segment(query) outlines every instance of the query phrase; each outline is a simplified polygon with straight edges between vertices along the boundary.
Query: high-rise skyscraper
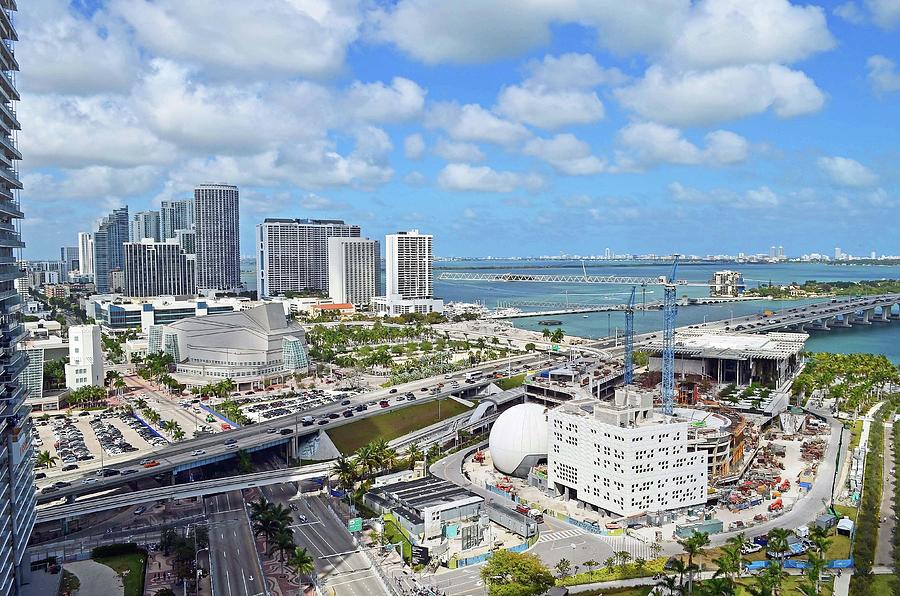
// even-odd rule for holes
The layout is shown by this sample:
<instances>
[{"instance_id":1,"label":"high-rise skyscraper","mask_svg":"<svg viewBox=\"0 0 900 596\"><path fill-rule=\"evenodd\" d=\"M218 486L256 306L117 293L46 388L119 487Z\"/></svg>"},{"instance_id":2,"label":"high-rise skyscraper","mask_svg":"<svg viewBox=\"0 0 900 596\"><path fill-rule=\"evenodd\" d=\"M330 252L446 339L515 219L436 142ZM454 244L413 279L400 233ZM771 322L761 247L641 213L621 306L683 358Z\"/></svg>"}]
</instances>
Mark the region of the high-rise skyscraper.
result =
<instances>
[{"instance_id":1,"label":"high-rise skyscraper","mask_svg":"<svg viewBox=\"0 0 900 596\"><path fill-rule=\"evenodd\" d=\"M196 238L196 269L198 293L233 292L239 291L241 287L240 275L239 192L236 186L220 184L204 184L195 188L194 211Z\"/></svg>"},{"instance_id":2,"label":"high-rise skyscraper","mask_svg":"<svg viewBox=\"0 0 900 596\"><path fill-rule=\"evenodd\" d=\"M62 264L61 271L62 281L66 281L69 272L74 271L79 269L79 251L77 246L72 247L60 247L60 260Z\"/></svg>"},{"instance_id":3,"label":"high-rise skyscraper","mask_svg":"<svg viewBox=\"0 0 900 596\"><path fill-rule=\"evenodd\" d=\"M776 246L771 246L769 252L769 256L773 258L777 257L777 250Z\"/></svg>"},{"instance_id":4,"label":"high-rise skyscraper","mask_svg":"<svg viewBox=\"0 0 900 596\"><path fill-rule=\"evenodd\" d=\"M842 251L839 246L834 249L834 260L838 260L842 259L843 255Z\"/></svg>"},{"instance_id":5,"label":"high-rise skyscraper","mask_svg":"<svg viewBox=\"0 0 900 596\"><path fill-rule=\"evenodd\" d=\"M177 230L190 230L194 225L194 200L190 199L185 200L167 201L161 201L160 214L160 241L164 241L176 237Z\"/></svg>"},{"instance_id":6,"label":"high-rise skyscraper","mask_svg":"<svg viewBox=\"0 0 900 596\"><path fill-rule=\"evenodd\" d=\"M89 233L78 232L78 248L79 270L81 274L93 278L94 272L94 260L93 235Z\"/></svg>"},{"instance_id":7,"label":"high-rise skyscraper","mask_svg":"<svg viewBox=\"0 0 900 596\"><path fill-rule=\"evenodd\" d=\"M121 270L124 264L124 243L129 242L129 226L128 207L126 206L114 210L102 220L97 231L93 234L94 256L94 277L97 292L101 293L110 292L110 272L114 270Z\"/></svg>"},{"instance_id":8,"label":"high-rise skyscraper","mask_svg":"<svg viewBox=\"0 0 900 596\"><path fill-rule=\"evenodd\" d=\"M432 263L433 256L432 252L433 236L420 234L418 230L411 230L406 232L400 232L386 236L386 291L388 295L398 295L404 298L433 298Z\"/></svg>"},{"instance_id":9,"label":"high-rise skyscraper","mask_svg":"<svg viewBox=\"0 0 900 596\"><path fill-rule=\"evenodd\" d=\"M432 262L433 258L432 247L433 239L431 235L420 234L418 229L386 235L386 296L374 298L371 302L377 314L395 316L412 313L424 314L443 311L443 301L433 298Z\"/></svg>"},{"instance_id":10,"label":"high-rise skyscraper","mask_svg":"<svg viewBox=\"0 0 900 596\"><path fill-rule=\"evenodd\" d=\"M4 596L18 592L18 586L26 582L30 571L30 561L24 559L35 519L35 492L32 463L33 449L31 442L32 422L23 406L27 391L18 379L26 364L24 355L17 352L17 345L26 333L21 323L21 298L14 283L22 276L16 253L24 246L16 220L23 219L19 198L18 160L23 159L17 148L16 131L20 129L14 105L20 98L14 83L18 64L14 55L14 42L18 40L12 19L17 4L11 0L0 0L0 89L0 152L4 153L0 165L0 241L0 392L0 498L0 593Z\"/></svg>"},{"instance_id":11,"label":"high-rise skyscraper","mask_svg":"<svg viewBox=\"0 0 900 596\"><path fill-rule=\"evenodd\" d=\"M330 237L328 241L328 264L329 296L337 303L348 303L358 307L368 306L372 298L380 294L380 248L379 241L361 238Z\"/></svg>"},{"instance_id":12,"label":"high-rise skyscraper","mask_svg":"<svg viewBox=\"0 0 900 596\"><path fill-rule=\"evenodd\" d=\"M135 243L139 243L144 239L150 239L154 241L160 241L160 212L156 211L141 211L134 214L131 222L130 241Z\"/></svg>"},{"instance_id":13,"label":"high-rise skyscraper","mask_svg":"<svg viewBox=\"0 0 900 596\"><path fill-rule=\"evenodd\" d=\"M174 238L164 243L154 242L149 239L145 239L138 243L126 243L124 247L125 253L124 273L125 277L125 295L133 297L148 297L166 295L181 296L194 294L196 290L195 265L194 257L186 255Z\"/></svg>"},{"instance_id":14,"label":"high-rise skyscraper","mask_svg":"<svg viewBox=\"0 0 900 596\"><path fill-rule=\"evenodd\" d=\"M784 247L782 246L778 246L777 253L777 257L781 259L785 258Z\"/></svg>"},{"instance_id":15,"label":"high-rise skyscraper","mask_svg":"<svg viewBox=\"0 0 900 596\"><path fill-rule=\"evenodd\" d=\"M360 227L339 220L293 219L267 218L263 223L257 225L257 291L260 298L280 295L286 292L299 292L308 290L329 291L328 239L332 237L360 237Z\"/></svg>"}]
</instances>

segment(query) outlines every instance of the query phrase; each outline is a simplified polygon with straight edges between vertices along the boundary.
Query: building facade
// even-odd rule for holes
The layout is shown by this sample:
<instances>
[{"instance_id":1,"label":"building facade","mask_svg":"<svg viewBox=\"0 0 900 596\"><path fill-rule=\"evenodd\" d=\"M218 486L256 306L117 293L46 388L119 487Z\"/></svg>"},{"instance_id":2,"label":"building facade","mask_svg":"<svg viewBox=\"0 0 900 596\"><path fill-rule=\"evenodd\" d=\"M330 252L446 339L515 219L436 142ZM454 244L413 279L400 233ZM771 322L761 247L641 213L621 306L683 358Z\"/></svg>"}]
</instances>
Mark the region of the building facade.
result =
<instances>
[{"instance_id":1,"label":"building facade","mask_svg":"<svg viewBox=\"0 0 900 596\"><path fill-rule=\"evenodd\" d=\"M147 297L168 295L177 296L193 295L196 291L195 266L194 257L186 254L176 242L170 241L162 243L145 239L139 243L125 243L125 281L124 294L134 297Z\"/></svg>"},{"instance_id":2,"label":"building facade","mask_svg":"<svg viewBox=\"0 0 900 596\"><path fill-rule=\"evenodd\" d=\"M433 235L420 234L418 229L386 235L386 258L385 262L386 278L385 296L376 297L371 301L372 311L383 316L399 316L412 313L427 314L432 312L443 313L443 301L434 299L432 263L433 259Z\"/></svg>"},{"instance_id":3,"label":"building facade","mask_svg":"<svg viewBox=\"0 0 900 596\"><path fill-rule=\"evenodd\" d=\"M24 245L20 236L18 220L23 218L19 197L18 161L23 158L17 147L17 132L20 128L15 107L20 97L15 85L15 73L19 68L14 52L14 42L18 40L13 21L16 4L13 0L0 0L0 71L0 151L3 155L0 161L0 382L2 406L0 410L0 595L18 594L20 585L27 583L30 570L29 562L24 559L35 518L35 493L32 464L32 425L24 405L27 392L18 379L26 364L26 356L18 352L16 346L26 336L21 321L22 300L14 282L22 275L15 255Z\"/></svg>"},{"instance_id":4,"label":"building facade","mask_svg":"<svg viewBox=\"0 0 900 596\"><path fill-rule=\"evenodd\" d=\"M743 294L746 288L742 273L735 271L725 270L715 272L710 282L710 295L715 296L736 297Z\"/></svg>"},{"instance_id":5,"label":"building facade","mask_svg":"<svg viewBox=\"0 0 900 596\"><path fill-rule=\"evenodd\" d=\"M194 200L186 199L187 200L167 201L162 201L160 208L160 241L165 241L169 239L175 238L178 230L189 230L193 228L194 224Z\"/></svg>"},{"instance_id":6,"label":"building facade","mask_svg":"<svg viewBox=\"0 0 900 596\"><path fill-rule=\"evenodd\" d=\"M548 412L548 486L560 496L578 500L608 514L620 516L684 508L704 504L707 497L707 454L689 442L688 431L689 423L668 418L654 412L652 393L619 388L612 403L587 400L565 404Z\"/></svg>"},{"instance_id":7,"label":"building facade","mask_svg":"<svg viewBox=\"0 0 900 596\"><path fill-rule=\"evenodd\" d=\"M160 212L156 211L141 211L134 214L131 221L130 241L134 243L138 243L145 239L150 239L154 241L160 241Z\"/></svg>"},{"instance_id":8,"label":"building facade","mask_svg":"<svg viewBox=\"0 0 900 596\"><path fill-rule=\"evenodd\" d=\"M236 186L220 184L205 184L195 188L194 210L196 237L196 264L197 292L205 294L220 292L235 292L241 289L240 270L239 192Z\"/></svg>"},{"instance_id":9,"label":"building facade","mask_svg":"<svg viewBox=\"0 0 900 596\"><path fill-rule=\"evenodd\" d=\"M77 246L72 247L60 247L60 260L63 265L63 268L65 272L65 278L61 281L67 281L69 273L74 271L78 271L80 266L79 261L79 250Z\"/></svg>"},{"instance_id":10,"label":"building facade","mask_svg":"<svg viewBox=\"0 0 900 596\"><path fill-rule=\"evenodd\" d=\"M328 241L328 293L335 303L348 303L358 307L370 304L372 298L380 294L380 246L378 241L361 238L330 237Z\"/></svg>"},{"instance_id":11,"label":"building facade","mask_svg":"<svg viewBox=\"0 0 900 596\"><path fill-rule=\"evenodd\" d=\"M198 386L231 378L240 388L260 386L266 382L283 380L297 373L307 373L309 365L304 332L300 326L288 321L281 306L275 303L269 303L242 311L182 319L165 327L155 327L150 330L148 352L164 352L172 356L176 364L175 378L189 386Z\"/></svg>"},{"instance_id":12,"label":"building facade","mask_svg":"<svg viewBox=\"0 0 900 596\"><path fill-rule=\"evenodd\" d=\"M128 211L128 206L114 210L102 220L97 231L93 235L94 263L94 280L98 292L107 292L111 290L110 279L110 272L122 269L124 258L124 243L129 241L130 231Z\"/></svg>"},{"instance_id":13,"label":"building facade","mask_svg":"<svg viewBox=\"0 0 900 596\"><path fill-rule=\"evenodd\" d=\"M151 326L169 324L186 318L231 312L241 309L245 301L232 298L218 300L206 299L178 300L171 296L150 301L124 301L94 296L84 302L87 317L95 319L105 332L111 334L121 333L130 329L140 329L142 333L148 333Z\"/></svg>"},{"instance_id":14,"label":"building facade","mask_svg":"<svg viewBox=\"0 0 900 596\"><path fill-rule=\"evenodd\" d=\"M310 290L329 291L328 239L334 237L357 238L361 235L359 226L348 224L341 220L294 219L268 218L257 226L257 291L260 298L276 296L289 292L301 292Z\"/></svg>"},{"instance_id":15,"label":"building facade","mask_svg":"<svg viewBox=\"0 0 900 596\"><path fill-rule=\"evenodd\" d=\"M105 378L100 325L82 325L69 327L69 362L65 366L66 386L70 389L76 389L90 385L103 386Z\"/></svg>"},{"instance_id":16,"label":"building facade","mask_svg":"<svg viewBox=\"0 0 900 596\"><path fill-rule=\"evenodd\" d=\"M87 276L93 281L94 267L94 259L93 236L91 233L78 232L78 249L79 271L82 275Z\"/></svg>"}]
</instances>

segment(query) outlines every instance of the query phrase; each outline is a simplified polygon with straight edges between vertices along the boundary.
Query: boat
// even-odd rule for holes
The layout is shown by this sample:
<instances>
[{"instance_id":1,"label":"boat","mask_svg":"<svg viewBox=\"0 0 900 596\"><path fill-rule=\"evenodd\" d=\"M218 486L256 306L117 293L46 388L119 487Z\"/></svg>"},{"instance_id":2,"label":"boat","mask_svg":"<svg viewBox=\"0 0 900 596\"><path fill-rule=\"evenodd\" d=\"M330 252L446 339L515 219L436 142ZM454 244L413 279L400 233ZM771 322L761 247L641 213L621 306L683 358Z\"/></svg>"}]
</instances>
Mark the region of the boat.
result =
<instances>
[{"instance_id":1,"label":"boat","mask_svg":"<svg viewBox=\"0 0 900 596\"><path fill-rule=\"evenodd\" d=\"M562 321L561 320L553 319L547 319L538 321L539 326L540 325L547 326L557 326L562 325Z\"/></svg>"},{"instance_id":2,"label":"boat","mask_svg":"<svg viewBox=\"0 0 900 596\"><path fill-rule=\"evenodd\" d=\"M590 317L586 314L582 315L582 318L588 318Z\"/></svg>"}]
</instances>

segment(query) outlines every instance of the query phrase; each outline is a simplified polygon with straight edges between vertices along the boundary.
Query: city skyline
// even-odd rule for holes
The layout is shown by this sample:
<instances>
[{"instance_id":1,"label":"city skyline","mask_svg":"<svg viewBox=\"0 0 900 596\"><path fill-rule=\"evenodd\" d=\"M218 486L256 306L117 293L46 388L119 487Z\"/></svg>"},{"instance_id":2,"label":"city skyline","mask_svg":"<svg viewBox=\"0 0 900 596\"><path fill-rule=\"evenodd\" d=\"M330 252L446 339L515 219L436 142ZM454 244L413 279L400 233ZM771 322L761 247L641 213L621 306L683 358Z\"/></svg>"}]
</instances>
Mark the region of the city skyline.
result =
<instances>
[{"instance_id":1,"label":"city skyline","mask_svg":"<svg viewBox=\"0 0 900 596\"><path fill-rule=\"evenodd\" d=\"M251 245L255 224L267 217L342 219L363 225L372 238L406 228L444 230L435 252L442 255L497 254L521 237L529 237L530 254L599 254L609 244L622 253L687 251L702 254L791 245L793 254L830 251L822 240L851 254L869 254L873 238L883 253L900 254L900 242L885 216L897 207L889 122L897 118L897 16L874 3L816 6L768 0L762 3L718 2L672 2L652 15L640 6L520 11L510 16L493 2L478 2L458 14L442 3L427 11L415 0L369 11L347 2L312 20L285 2L247 12L207 3L190 12L178 3L126 5L45 0L26 5L19 15L23 134L26 258L51 258L69 239L68 226L51 225L60 217L85 231L113 207L128 204L132 212L160 209L159 201L187 199L195 185L208 181L234 184L242 188L241 244ZM218 43L198 50L186 33L207 31L214 22ZM154 19L169 19L172 31L158 39ZM702 226L704 234L681 234L678 227Z\"/></svg>"}]
</instances>

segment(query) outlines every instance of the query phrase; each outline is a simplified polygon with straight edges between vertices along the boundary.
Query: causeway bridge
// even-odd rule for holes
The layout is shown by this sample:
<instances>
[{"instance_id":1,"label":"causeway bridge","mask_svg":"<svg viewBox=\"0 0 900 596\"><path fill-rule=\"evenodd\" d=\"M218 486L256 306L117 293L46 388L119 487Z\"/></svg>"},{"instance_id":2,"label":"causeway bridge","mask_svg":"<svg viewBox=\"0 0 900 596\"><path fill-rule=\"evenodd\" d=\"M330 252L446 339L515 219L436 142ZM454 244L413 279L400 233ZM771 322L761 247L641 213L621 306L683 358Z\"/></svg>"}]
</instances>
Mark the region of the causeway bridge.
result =
<instances>
[{"instance_id":1,"label":"causeway bridge","mask_svg":"<svg viewBox=\"0 0 900 596\"><path fill-rule=\"evenodd\" d=\"M900 294L886 294L882 295L833 299L829 301L783 309L769 315L755 314L707 323L698 327L710 329L723 329L728 331L751 332L766 332L778 330L797 331L819 330L826 331L838 327L865 326L889 323L900 319Z\"/></svg>"}]
</instances>

